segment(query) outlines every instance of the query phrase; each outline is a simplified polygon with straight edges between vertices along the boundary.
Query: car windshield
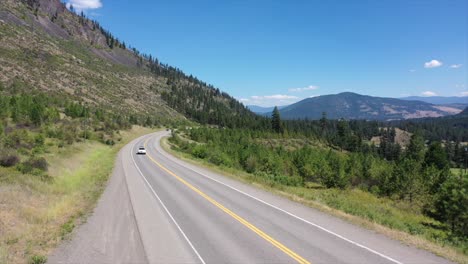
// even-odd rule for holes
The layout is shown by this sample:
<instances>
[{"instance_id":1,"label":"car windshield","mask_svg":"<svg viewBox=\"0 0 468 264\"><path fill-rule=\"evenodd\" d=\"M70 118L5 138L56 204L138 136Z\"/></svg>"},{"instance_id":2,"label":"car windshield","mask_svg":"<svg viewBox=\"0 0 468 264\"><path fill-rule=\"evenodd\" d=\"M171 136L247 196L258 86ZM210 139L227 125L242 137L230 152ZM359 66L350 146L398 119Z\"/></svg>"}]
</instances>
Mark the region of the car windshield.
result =
<instances>
[{"instance_id":1,"label":"car windshield","mask_svg":"<svg viewBox=\"0 0 468 264\"><path fill-rule=\"evenodd\" d=\"M139 147L139 150L144 150L144 147Z\"/></svg>"}]
</instances>

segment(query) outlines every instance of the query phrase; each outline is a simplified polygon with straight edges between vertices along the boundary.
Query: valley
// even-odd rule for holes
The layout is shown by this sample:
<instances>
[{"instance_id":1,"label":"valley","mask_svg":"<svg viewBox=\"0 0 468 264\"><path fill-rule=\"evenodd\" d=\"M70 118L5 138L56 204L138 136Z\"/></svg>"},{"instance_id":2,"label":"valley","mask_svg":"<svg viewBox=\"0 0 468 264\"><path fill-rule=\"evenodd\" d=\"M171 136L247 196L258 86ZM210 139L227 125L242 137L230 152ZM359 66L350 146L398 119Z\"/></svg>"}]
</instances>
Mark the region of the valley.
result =
<instances>
[{"instance_id":1,"label":"valley","mask_svg":"<svg viewBox=\"0 0 468 264\"><path fill-rule=\"evenodd\" d=\"M295 20L268 22L286 24L260 31L279 42L266 41L259 49L251 40L264 36L254 31L263 25L254 16L239 21L237 16L217 17L224 30L213 26L211 7L203 11L191 5L178 5L158 14L163 17L131 29L153 28L134 40L120 38L102 25L116 25L82 6L91 3L99 10L102 1L2 0L0 4L0 263L109 263L124 262L165 263L279 263L468 263L468 100L459 70L465 63L445 64L435 59L420 65L428 72L406 70L391 77L403 79L402 87L420 78L439 84L444 81L456 83L456 96L440 96L440 92L421 90L420 96L390 98L379 96L381 89L375 89L375 96L346 91L345 79L362 81L353 66L339 75L318 74L323 70L331 71L327 63L304 70L311 62L295 67L285 65L304 56L319 56L317 47L286 55L302 45L280 42L287 37L276 32ZM141 50L157 50L161 57L185 62L181 66L206 76L204 80ZM295 86L301 73L329 83L329 86ZM186 50L199 47L216 34L220 50L206 47L200 51L211 55L191 54ZM292 88L264 90L271 78L280 83L290 79ZM260 10L280 12L306 4L288 5L279 3ZM248 12L240 6L232 7L230 3L217 3L225 8L217 11ZM284 57L268 50L283 45L300 45L284 50ZM154 39L160 43L146 45L140 50L129 41L140 43ZM184 15L204 14L188 20L182 14L186 7L189 11ZM175 42L180 37L191 36L190 42ZM347 50L335 43L328 44L336 50ZM217 60L223 56L223 65L209 64ZM308 25L294 30L312 30L313 26ZM248 25L242 30L233 30L229 27ZM201 28L217 33L204 35ZM183 24L183 32L172 31ZM256 101L272 107L255 106ZM379 60L366 58L371 65ZM219 88L206 80L225 86ZM317 90L325 95L312 96ZM340 63L332 71L345 67ZM315 41L299 42L314 45Z\"/></svg>"}]
</instances>

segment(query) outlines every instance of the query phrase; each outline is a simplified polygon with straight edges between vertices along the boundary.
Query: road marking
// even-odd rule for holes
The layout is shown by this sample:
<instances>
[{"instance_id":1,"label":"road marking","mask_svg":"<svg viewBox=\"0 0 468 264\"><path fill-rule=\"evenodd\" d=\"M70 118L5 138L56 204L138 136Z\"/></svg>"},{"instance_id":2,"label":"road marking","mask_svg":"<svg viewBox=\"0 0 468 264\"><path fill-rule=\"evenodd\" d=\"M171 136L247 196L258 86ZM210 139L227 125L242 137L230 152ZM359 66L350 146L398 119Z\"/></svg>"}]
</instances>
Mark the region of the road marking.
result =
<instances>
[{"instance_id":1,"label":"road marking","mask_svg":"<svg viewBox=\"0 0 468 264\"><path fill-rule=\"evenodd\" d=\"M352 240L345 237L314 223L300 217L296 215L278 207L258 198L238 189L220 181L213 178L205 174L187 166L178 161L178 160L166 155L159 151L157 151L166 157L179 165L196 173L202 176L220 184L242 194L255 200L266 205L284 213L292 217L304 222L317 228L323 231L339 238L356 246L366 250L388 260L394 263L399 264L403 264L403 263L388 256L384 254L372 249Z\"/></svg>"},{"instance_id":2,"label":"road marking","mask_svg":"<svg viewBox=\"0 0 468 264\"><path fill-rule=\"evenodd\" d=\"M220 209L224 212L229 215L242 224L261 237L283 252L288 255L299 263L310 264L307 260L302 257L273 238L249 222L233 212L192 185L168 169L166 168L147 153L146 157L147 156L152 162L182 183L195 192ZM145 147L146 147L148 139L144 143Z\"/></svg>"},{"instance_id":3,"label":"road marking","mask_svg":"<svg viewBox=\"0 0 468 264\"><path fill-rule=\"evenodd\" d=\"M147 185L151 190L154 196L155 196L162 206L171 219L185 239L186 241L195 253L201 262L202 264L206 264L205 262L193 245L184 232L172 215L167 208L150 184L137 165L133 156L134 152L134 149L135 143L131 149L131 153L132 160L139 173L142 177L146 183Z\"/></svg>"}]
</instances>

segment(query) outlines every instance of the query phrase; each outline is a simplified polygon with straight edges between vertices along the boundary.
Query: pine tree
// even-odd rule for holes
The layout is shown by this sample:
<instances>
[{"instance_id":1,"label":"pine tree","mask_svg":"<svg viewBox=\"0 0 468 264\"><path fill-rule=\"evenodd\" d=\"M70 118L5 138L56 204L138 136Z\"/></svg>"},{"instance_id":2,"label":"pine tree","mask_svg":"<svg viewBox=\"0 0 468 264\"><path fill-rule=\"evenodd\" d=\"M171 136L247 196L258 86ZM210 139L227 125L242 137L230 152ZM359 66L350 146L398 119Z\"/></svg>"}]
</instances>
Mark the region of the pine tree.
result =
<instances>
[{"instance_id":1,"label":"pine tree","mask_svg":"<svg viewBox=\"0 0 468 264\"><path fill-rule=\"evenodd\" d=\"M34 104L31 108L30 113L30 118L34 125L39 126L40 126L43 120L44 111L44 107L42 105L38 104Z\"/></svg>"},{"instance_id":2,"label":"pine tree","mask_svg":"<svg viewBox=\"0 0 468 264\"><path fill-rule=\"evenodd\" d=\"M321 130L322 136L327 128L328 124L327 116L326 112L323 112L322 114L322 118L320 120L320 124Z\"/></svg>"},{"instance_id":3,"label":"pine tree","mask_svg":"<svg viewBox=\"0 0 468 264\"><path fill-rule=\"evenodd\" d=\"M425 147L424 140L420 134L416 133L417 134L412 135L411 140L406 153L408 158L421 162L423 161L425 154Z\"/></svg>"},{"instance_id":4,"label":"pine tree","mask_svg":"<svg viewBox=\"0 0 468 264\"><path fill-rule=\"evenodd\" d=\"M452 232L458 232L466 237L468 234L468 177L464 176L465 177L450 177L442 186L435 203L435 216L437 219L446 223L450 226Z\"/></svg>"},{"instance_id":5,"label":"pine tree","mask_svg":"<svg viewBox=\"0 0 468 264\"><path fill-rule=\"evenodd\" d=\"M428 151L426 153L424 163L426 167L433 166L437 167L440 171L441 170L449 168L449 162L447 158L447 154L440 142L433 142L429 147Z\"/></svg>"},{"instance_id":6,"label":"pine tree","mask_svg":"<svg viewBox=\"0 0 468 264\"><path fill-rule=\"evenodd\" d=\"M271 122L273 131L274 131L277 133L282 133L283 131L283 130L281 122L280 114L278 108L277 109L276 105L272 113L272 118Z\"/></svg>"}]
</instances>

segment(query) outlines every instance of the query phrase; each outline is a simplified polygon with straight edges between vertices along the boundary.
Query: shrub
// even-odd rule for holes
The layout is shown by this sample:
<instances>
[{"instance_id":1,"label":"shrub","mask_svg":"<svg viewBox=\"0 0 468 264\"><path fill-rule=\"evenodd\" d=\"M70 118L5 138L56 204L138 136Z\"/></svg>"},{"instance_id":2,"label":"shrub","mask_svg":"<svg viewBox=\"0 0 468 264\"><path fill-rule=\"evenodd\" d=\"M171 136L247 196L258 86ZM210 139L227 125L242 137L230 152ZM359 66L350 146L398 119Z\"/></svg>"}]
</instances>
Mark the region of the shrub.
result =
<instances>
[{"instance_id":1,"label":"shrub","mask_svg":"<svg viewBox=\"0 0 468 264\"><path fill-rule=\"evenodd\" d=\"M40 174L41 170L42 172L47 171L48 167L48 164L44 157L40 157L38 158L32 158L27 161L22 163L18 165L17 169L24 174L32 173L34 171L36 172L33 174Z\"/></svg>"},{"instance_id":2,"label":"shrub","mask_svg":"<svg viewBox=\"0 0 468 264\"><path fill-rule=\"evenodd\" d=\"M46 152L46 148L43 146L36 146L32 149L32 153L33 155L42 154Z\"/></svg>"},{"instance_id":3,"label":"shrub","mask_svg":"<svg viewBox=\"0 0 468 264\"><path fill-rule=\"evenodd\" d=\"M31 160L31 163L32 167L43 171L47 171L48 167L48 164L45 158L41 157L39 158L35 158Z\"/></svg>"},{"instance_id":4,"label":"shrub","mask_svg":"<svg viewBox=\"0 0 468 264\"><path fill-rule=\"evenodd\" d=\"M205 159L206 158L208 154L205 146L201 145L197 145L192 149L191 153L193 156L201 159Z\"/></svg>"},{"instance_id":5,"label":"shrub","mask_svg":"<svg viewBox=\"0 0 468 264\"><path fill-rule=\"evenodd\" d=\"M71 233L75 227L74 221L73 217L72 219L70 219L65 223L61 226L61 231L60 231L62 239L64 239L67 235Z\"/></svg>"},{"instance_id":6,"label":"shrub","mask_svg":"<svg viewBox=\"0 0 468 264\"><path fill-rule=\"evenodd\" d=\"M24 174L28 174L32 172L33 169L29 162L23 162L25 163L21 163L17 165L17 170Z\"/></svg>"},{"instance_id":7,"label":"shrub","mask_svg":"<svg viewBox=\"0 0 468 264\"><path fill-rule=\"evenodd\" d=\"M246 160L244 165L244 169L249 173L254 173L257 169L258 165L258 161L256 157L252 155L250 155Z\"/></svg>"},{"instance_id":8,"label":"shrub","mask_svg":"<svg viewBox=\"0 0 468 264\"><path fill-rule=\"evenodd\" d=\"M303 178L298 176L291 176L275 175L273 179L274 179L274 181L280 184L288 186L294 186L298 187L299 186L303 186L304 184Z\"/></svg>"},{"instance_id":9,"label":"shrub","mask_svg":"<svg viewBox=\"0 0 468 264\"><path fill-rule=\"evenodd\" d=\"M69 145L73 144L75 140L75 134L71 131L65 131L63 137L64 141Z\"/></svg>"},{"instance_id":10,"label":"shrub","mask_svg":"<svg viewBox=\"0 0 468 264\"><path fill-rule=\"evenodd\" d=\"M45 264L47 261L47 257L40 255L36 255L32 256L29 262L29 264Z\"/></svg>"},{"instance_id":11,"label":"shrub","mask_svg":"<svg viewBox=\"0 0 468 264\"><path fill-rule=\"evenodd\" d=\"M12 167L14 166L20 161L18 156L13 154L7 154L9 155L4 155L0 156L0 166L7 167Z\"/></svg>"},{"instance_id":12,"label":"shrub","mask_svg":"<svg viewBox=\"0 0 468 264\"><path fill-rule=\"evenodd\" d=\"M60 130L53 126L47 126L45 129L45 133L48 138L62 138L63 136L63 130Z\"/></svg>"},{"instance_id":13,"label":"shrub","mask_svg":"<svg viewBox=\"0 0 468 264\"><path fill-rule=\"evenodd\" d=\"M35 138L35 144L38 146L43 146L45 142L45 139L43 135L42 134L38 134Z\"/></svg>"},{"instance_id":14,"label":"shrub","mask_svg":"<svg viewBox=\"0 0 468 264\"><path fill-rule=\"evenodd\" d=\"M213 151L215 152L210 153L209 157L209 161L214 164L217 165L223 165L229 167L233 166L232 165L232 162L229 157L229 156L224 153L217 151Z\"/></svg>"},{"instance_id":15,"label":"shrub","mask_svg":"<svg viewBox=\"0 0 468 264\"><path fill-rule=\"evenodd\" d=\"M91 139L92 137L93 136L91 131L89 130L83 130L85 131L81 131L80 134L80 138L87 139Z\"/></svg>"}]
</instances>

